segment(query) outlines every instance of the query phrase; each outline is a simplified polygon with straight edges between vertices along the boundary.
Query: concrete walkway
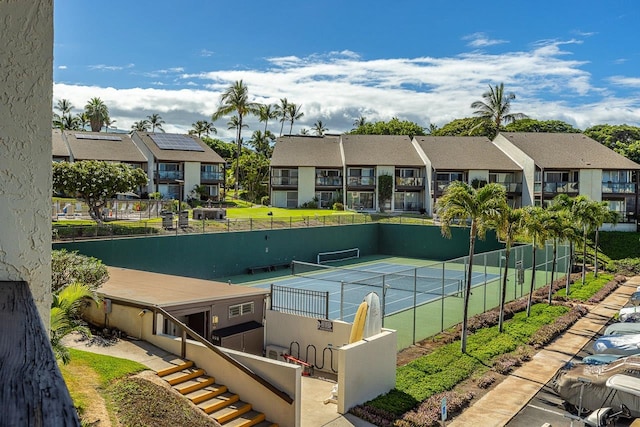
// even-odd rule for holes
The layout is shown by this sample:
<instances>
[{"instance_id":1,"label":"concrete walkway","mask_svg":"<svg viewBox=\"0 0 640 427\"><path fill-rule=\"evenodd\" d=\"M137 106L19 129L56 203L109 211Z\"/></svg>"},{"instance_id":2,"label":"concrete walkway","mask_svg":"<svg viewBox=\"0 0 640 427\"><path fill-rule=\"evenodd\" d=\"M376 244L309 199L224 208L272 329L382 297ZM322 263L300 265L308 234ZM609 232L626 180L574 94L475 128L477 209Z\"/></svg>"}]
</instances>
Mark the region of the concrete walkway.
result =
<instances>
[{"instance_id":1,"label":"concrete walkway","mask_svg":"<svg viewBox=\"0 0 640 427\"><path fill-rule=\"evenodd\" d=\"M593 307L589 313L577 322L559 338L535 355L532 360L523 365L447 425L451 427L479 426L488 427L498 427L506 425L565 364L583 348L619 310L623 306L627 303L631 295L640 283L640 276L635 276L627 281L598 305ZM541 419L540 426L545 422Z\"/></svg>"},{"instance_id":2,"label":"concrete walkway","mask_svg":"<svg viewBox=\"0 0 640 427\"><path fill-rule=\"evenodd\" d=\"M337 412L337 405L332 403L324 404L325 400L330 397L335 381L330 380L319 377L310 377L302 376L301 427L374 427L373 425L350 414L342 415ZM139 341L124 339L118 340L116 344L111 346L103 346L95 345L87 346L86 342L77 340L78 334L66 337L64 343L67 347L132 360L140 363L155 371L180 364L182 360L177 356L167 352L145 341Z\"/></svg>"}]
</instances>

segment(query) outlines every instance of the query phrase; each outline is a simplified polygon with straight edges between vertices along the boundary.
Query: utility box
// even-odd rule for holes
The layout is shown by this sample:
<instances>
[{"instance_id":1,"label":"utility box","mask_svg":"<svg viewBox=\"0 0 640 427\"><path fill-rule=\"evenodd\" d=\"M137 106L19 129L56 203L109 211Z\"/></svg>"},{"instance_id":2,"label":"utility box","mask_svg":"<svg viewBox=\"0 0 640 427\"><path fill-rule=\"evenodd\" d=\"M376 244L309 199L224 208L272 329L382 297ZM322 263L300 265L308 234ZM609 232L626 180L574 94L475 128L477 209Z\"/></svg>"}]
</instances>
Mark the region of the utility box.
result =
<instances>
[{"instance_id":1,"label":"utility box","mask_svg":"<svg viewBox=\"0 0 640 427\"><path fill-rule=\"evenodd\" d=\"M189 220L188 211L184 210L180 212L178 222L179 220L179 227L181 228L185 228L189 226Z\"/></svg>"},{"instance_id":2,"label":"utility box","mask_svg":"<svg viewBox=\"0 0 640 427\"><path fill-rule=\"evenodd\" d=\"M162 213L161 211L162 223L162 227L165 229L172 229L173 227L174 215L172 212L164 211Z\"/></svg>"}]
</instances>

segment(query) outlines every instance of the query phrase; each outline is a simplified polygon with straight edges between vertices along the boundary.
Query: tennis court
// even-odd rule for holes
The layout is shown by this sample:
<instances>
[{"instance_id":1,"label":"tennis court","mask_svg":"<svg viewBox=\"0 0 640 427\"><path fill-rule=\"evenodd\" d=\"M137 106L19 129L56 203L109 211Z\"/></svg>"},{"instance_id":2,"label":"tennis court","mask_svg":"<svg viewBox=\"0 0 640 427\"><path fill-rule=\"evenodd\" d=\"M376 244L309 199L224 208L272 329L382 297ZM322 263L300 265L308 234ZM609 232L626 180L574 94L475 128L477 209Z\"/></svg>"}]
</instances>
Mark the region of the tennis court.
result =
<instances>
[{"instance_id":1,"label":"tennis court","mask_svg":"<svg viewBox=\"0 0 640 427\"><path fill-rule=\"evenodd\" d=\"M446 297L462 297L466 278L464 266L457 269L446 269L442 263L418 267L414 265L390 262L385 260L344 266L332 266L294 261L292 265L292 276L271 280L254 286L269 288L272 284L282 287L328 293L328 318L334 320L353 321L358 306L369 292L375 292L379 296L383 309L383 315L387 316ZM472 287L479 286L497 278L499 274L475 273L472 278ZM273 297L272 304L286 308L287 301L277 300L286 298L277 293Z\"/></svg>"}]
</instances>

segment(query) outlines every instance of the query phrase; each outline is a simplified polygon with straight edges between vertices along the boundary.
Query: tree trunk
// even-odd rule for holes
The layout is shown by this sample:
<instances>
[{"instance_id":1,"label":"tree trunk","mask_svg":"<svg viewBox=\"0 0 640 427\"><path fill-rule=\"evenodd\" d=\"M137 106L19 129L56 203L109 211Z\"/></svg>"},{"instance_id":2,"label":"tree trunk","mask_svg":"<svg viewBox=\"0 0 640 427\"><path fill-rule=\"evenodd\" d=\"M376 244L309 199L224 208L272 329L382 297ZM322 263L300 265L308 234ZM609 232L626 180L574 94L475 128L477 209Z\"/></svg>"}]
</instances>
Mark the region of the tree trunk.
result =
<instances>
[{"instance_id":1,"label":"tree trunk","mask_svg":"<svg viewBox=\"0 0 640 427\"><path fill-rule=\"evenodd\" d=\"M548 302L549 305L551 305L552 299L552 293L553 285L555 277L555 272L557 264L557 239L554 238L553 243L552 267L551 277L551 281L549 285Z\"/></svg>"},{"instance_id":2,"label":"tree trunk","mask_svg":"<svg viewBox=\"0 0 640 427\"><path fill-rule=\"evenodd\" d=\"M595 235L595 249L594 270L594 277L597 278L598 276L598 252L599 236L599 232L598 228L596 228Z\"/></svg>"},{"instance_id":3,"label":"tree trunk","mask_svg":"<svg viewBox=\"0 0 640 427\"><path fill-rule=\"evenodd\" d=\"M242 117L239 113L238 117L237 144L236 162L235 179L235 198L237 199L239 195L239 159L241 150L242 142L241 137L242 121Z\"/></svg>"},{"instance_id":4,"label":"tree trunk","mask_svg":"<svg viewBox=\"0 0 640 427\"><path fill-rule=\"evenodd\" d=\"M508 270L510 254L510 244L507 244L505 251L505 266L502 281L501 293L499 313L499 332L501 333L503 332L504 314L504 308L506 297L507 280L508 276Z\"/></svg>"},{"instance_id":5,"label":"tree trunk","mask_svg":"<svg viewBox=\"0 0 640 427\"><path fill-rule=\"evenodd\" d=\"M527 308L527 317L529 317L531 313L532 297L534 290L535 286L536 266L536 241L535 236L533 240L532 253L532 275L530 288L528 297Z\"/></svg>"},{"instance_id":6,"label":"tree trunk","mask_svg":"<svg viewBox=\"0 0 640 427\"><path fill-rule=\"evenodd\" d=\"M474 251L477 228L475 219L472 219L470 234L470 240L469 259L467 275L467 281L465 289L463 308L463 316L461 336L461 352L466 354L467 333L468 309L471 291L471 283Z\"/></svg>"},{"instance_id":7,"label":"tree trunk","mask_svg":"<svg viewBox=\"0 0 640 427\"><path fill-rule=\"evenodd\" d=\"M581 278L583 287L585 285L586 275L586 268L587 248L587 237L586 228L584 229L583 238L583 254L582 271Z\"/></svg>"},{"instance_id":8,"label":"tree trunk","mask_svg":"<svg viewBox=\"0 0 640 427\"><path fill-rule=\"evenodd\" d=\"M569 259L567 271L566 284L566 295L568 299L568 297L570 292L570 288L571 274L573 267L573 242L570 242L569 247Z\"/></svg>"}]
</instances>

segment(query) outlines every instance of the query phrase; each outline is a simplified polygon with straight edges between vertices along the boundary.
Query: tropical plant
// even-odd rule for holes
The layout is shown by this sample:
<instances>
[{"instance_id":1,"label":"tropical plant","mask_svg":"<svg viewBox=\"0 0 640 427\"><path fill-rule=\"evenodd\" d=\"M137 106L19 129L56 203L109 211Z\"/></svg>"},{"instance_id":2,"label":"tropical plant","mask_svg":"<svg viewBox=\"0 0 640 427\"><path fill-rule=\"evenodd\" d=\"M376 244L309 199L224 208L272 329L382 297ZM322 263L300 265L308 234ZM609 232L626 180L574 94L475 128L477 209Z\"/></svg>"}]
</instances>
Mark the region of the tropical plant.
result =
<instances>
[{"instance_id":1,"label":"tropical plant","mask_svg":"<svg viewBox=\"0 0 640 427\"><path fill-rule=\"evenodd\" d=\"M299 135L310 135L309 130L305 128L301 128L299 131Z\"/></svg>"},{"instance_id":2,"label":"tropical plant","mask_svg":"<svg viewBox=\"0 0 640 427\"><path fill-rule=\"evenodd\" d=\"M594 266L594 276L598 278L598 261L599 234L600 227L605 223L617 224L619 220L618 213L610 210L607 202L603 201L604 202L594 202L594 215L593 217L594 221L592 224L595 229L595 238L594 247L595 251Z\"/></svg>"},{"instance_id":3,"label":"tropical plant","mask_svg":"<svg viewBox=\"0 0 640 427\"><path fill-rule=\"evenodd\" d=\"M71 112L74 107L68 99L59 99L57 104L54 108L60 111L61 116L54 112L53 115L53 126L62 130L68 129L75 130L79 125L76 118L71 115Z\"/></svg>"},{"instance_id":4,"label":"tropical plant","mask_svg":"<svg viewBox=\"0 0 640 427\"><path fill-rule=\"evenodd\" d=\"M259 106L259 110L258 115L259 121L265 123L263 134L266 135L268 131L268 124L269 120L278 118L277 106L270 104L264 104Z\"/></svg>"},{"instance_id":5,"label":"tropical plant","mask_svg":"<svg viewBox=\"0 0 640 427\"><path fill-rule=\"evenodd\" d=\"M88 124L89 125L90 124L90 120L85 111L81 113L78 113L76 116L78 125L80 130L85 130Z\"/></svg>"},{"instance_id":6,"label":"tropical plant","mask_svg":"<svg viewBox=\"0 0 640 427\"><path fill-rule=\"evenodd\" d=\"M280 135L278 136L282 136L283 132L283 129L285 121L287 121L289 112L289 103L287 99L288 98L281 98L280 100L280 104L276 106L276 114L279 119L281 123Z\"/></svg>"},{"instance_id":7,"label":"tropical plant","mask_svg":"<svg viewBox=\"0 0 640 427\"><path fill-rule=\"evenodd\" d=\"M149 131L150 125L149 121L146 119L145 119L138 121L134 122L130 129L133 131L145 132Z\"/></svg>"},{"instance_id":8,"label":"tropical plant","mask_svg":"<svg viewBox=\"0 0 640 427\"><path fill-rule=\"evenodd\" d=\"M525 118L511 122L503 127L506 132L529 132L552 133L581 133L580 129L575 128L571 125L565 122L557 120L552 120L542 121L529 118Z\"/></svg>"},{"instance_id":9,"label":"tropical plant","mask_svg":"<svg viewBox=\"0 0 640 427\"><path fill-rule=\"evenodd\" d=\"M544 247L546 241L550 234L549 225L551 218L550 213L541 207L537 206L528 206L523 208L525 213L524 230L527 236L531 239L532 245L532 272L527 304L527 318L531 313L532 300L535 287L537 261L536 260L537 249Z\"/></svg>"},{"instance_id":10,"label":"tropical plant","mask_svg":"<svg viewBox=\"0 0 640 427\"><path fill-rule=\"evenodd\" d=\"M237 119L236 134L236 146L237 144L236 161L235 192L236 198L238 193L239 171L239 158L242 147L242 138L241 134L243 127L243 119L250 114L258 114L259 110L259 104L254 102L249 101L248 89L242 80L238 80L223 92L220 97L220 104L217 110L212 116L212 120L214 121L235 111Z\"/></svg>"},{"instance_id":11,"label":"tropical plant","mask_svg":"<svg viewBox=\"0 0 640 427\"><path fill-rule=\"evenodd\" d=\"M566 280L566 290L567 296L570 292L570 277L574 262L574 245L579 244L582 236L586 236L585 231L585 221L588 221L588 199L584 196L571 197L566 194L559 194L553 200L550 209L564 212L566 221L560 231L561 232L560 239L569 241L569 259Z\"/></svg>"},{"instance_id":12,"label":"tropical plant","mask_svg":"<svg viewBox=\"0 0 640 427\"><path fill-rule=\"evenodd\" d=\"M293 126L295 121L298 120L304 116L304 114L305 113L301 112L302 105L299 106L293 103L289 103L288 108L288 116L290 123L290 132L288 133L292 134L292 132Z\"/></svg>"},{"instance_id":13,"label":"tropical plant","mask_svg":"<svg viewBox=\"0 0 640 427\"><path fill-rule=\"evenodd\" d=\"M476 237L484 238L486 232L500 215L506 204L506 191L500 184L490 183L477 190L466 183L459 181L455 181L448 186L443 195L436 203L436 211L441 223L442 235L448 238L452 235L450 228L453 223L470 220L469 249L469 261L467 267L466 285L464 295L461 340L461 351L466 353L468 309L472 283L472 271Z\"/></svg>"},{"instance_id":14,"label":"tropical plant","mask_svg":"<svg viewBox=\"0 0 640 427\"><path fill-rule=\"evenodd\" d=\"M53 190L74 196L76 196L85 202L89 208L90 215L95 221L100 222L102 218L101 210L106 204L108 200L117 194L135 190L139 187L147 184L147 176L141 168L133 168L126 164L90 160L70 163L66 162L53 162Z\"/></svg>"},{"instance_id":15,"label":"tropical plant","mask_svg":"<svg viewBox=\"0 0 640 427\"><path fill-rule=\"evenodd\" d=\"M62 339L67 335L73 332L80 332L90 335L90 330L80 318L80 312L87 300L92 301L97 305L99 300L95 293L85 284L77 283L73 283L63 288L53 295L51 310L50 327L50 340L55 356L65 364L69 362L70 358L68 350L62 343Z\"/></svg>"},{"instance_id":16,"label":"tropical plant","mask_svg":"<svg viewBox=\"0 0 640 427\"><path fill-rule=\"evenodd\" d=\"M107 117L106 121L105 119L105 132L108 132L109 128L109 126L112 126L115 122L116 124L116 120L112 120L110 117Z\"/></svg>"},{"instance_id":17,"label":"tropical plant","mask_svg":"<svg viewBox=\"0 0 640 427\"><path fill-rule=\"evenodd\" d=\"M355 134L378 135L405 135L411 138L415 136L421 136L425 135L424 128L416 123L400 119L394 116L390 121L386 122L382 121L372 123L370 122L365 123L348 133Z\"/></svg>"},{"instance_id":18,"label":"tropical plant","mask_svg":"<svg viewBox=\"0 0 640 427\"><path fill-rule=\"evenodd\" d=\"M263 134L261 130L257 130L253 132L253 133L248 143L257 153L267 158L271 157L273 150L271 143L274 138L273 134L268 130Z\"/></svg>"},{"instance_id":19,"label":"tropical plant","mask_svg":"<svg viewBox=\"0 0 640 427\"><path fill-rule=\"evenodd\" d=\"M506 299L506 294L510 255L512 246L517 236L521 234L524 230L525 222L525 211L521 209L513 209L508 206L505 199L505 204L500 208L498 216L494 219L495 223L491 224L491 228L495 229L499 239L505 243L505 266L502 279L501 294L499 309L499 332L503 333L504 313L504 307Z\"/></svg>"},{"instance_id":20,"label":"tropical plant","mask_svg":"<svg viewBox=\"0 0 640 427\"><path fill-rule=\"evenodd\" d=\"M91 128L92 132L99 132L107 119L109 118L109 110L105 103L98 97L93 97L95 98L91 98L85 106L85 113L89 121Z\"/></svg>"},{"instance_id":21,"label":"tropical plant","mask_svg":"<svg viewBox=\"0 0 640 427\"><path fill-rule=\"evenodd\" d=\"M147 118L148 122L151 127L151 132L155 132L156 129L161 130L159 131L165 132L162 126L165 122L159 114L154 113L154 114L147 116Z\"/></svg>"},{"instance_id":22,"label":"tropical plant","mask_svg":"<svg viewBox=\"0 0 640 427\"><path fill-rule=\"evenodd\" d=\"M72 110L74 107L71 102L67 99L59 99L55 108L59 110L62 114L63 116L66 115L70 114Z\"/></svg>"},{"instance_id":23,"label":"tropical plant","mask_svg":"<svg viewBox=\"0 0 640 427\"><path fill-rule=\"evenodd\" d=\"M82 283L89 287L90 290L95 290L108 280L109 276L106 266L99 259L80 254L76 251L70 252L64 249L59 250L52 250L52 265L51 263L52 276L51 291L55 294L65 287L76 282Z\"/></svg>"},{"instance_id":24,"label":"tropical plant","mask_svg":"<svg viewBox=\"0 0 640 427\"><path fill-rule=\"evenodd\" d=\"M366 116L365 118L363 115L360 116L354 120L353 124L354 128L364 127L367 122Z\"/></svg>"},{"instance_id":25,"label":"tropical plant","mask_svg":"<svg viewBox=\"0 0 640 427\"><path fill-rule=\"evenodd\" d=\"M494 87L489 84L489 90L482 94L483 101L476 101L471 104L471 108L475 109L473 114L479 117L479 123L486 122L491 122L495 132L489 136L492 138L500 131L502 126L517 120L527 118L526 114L518 113L510 113L511 101L516 99L515 93L509 93L505 94L504 89L504 82Z\"/></svg>"},{"instance_id":26,"label":"tropical plant","mask_svg":"<svg viewBox=\"0 0 640 427\"><path fill-rule=\"evenodd\" d=\"M322 136L328 129L325 125L321 120L317 120L314 124L313 130L317 136Z\"/></svg>"},{"instance_id":27,"label":"tropical plant","mask_svg":"<svg viewBox=\"0 0 640 427\"><path fill-rule=\"evenodd\" d=\"M387 201L390 200L393 194L393 177L387 174L383 174L378 177L378 199L381 212L384 210L384 206Z\"/></svg>"},{"instance_id":28,"label":"tropical plant","mask_svg":"<svg viewBox=\"0 0 640 427\"><path fill-rule=\"evenodd\" d=\"M213 124L213 123L209 122L205 120L200 120L192 124L192 129L187 132L191 135L197 135L200 139L203 135L207 137L211 134L217 134L217 130Z\"/></svg>"}]
</instances>

